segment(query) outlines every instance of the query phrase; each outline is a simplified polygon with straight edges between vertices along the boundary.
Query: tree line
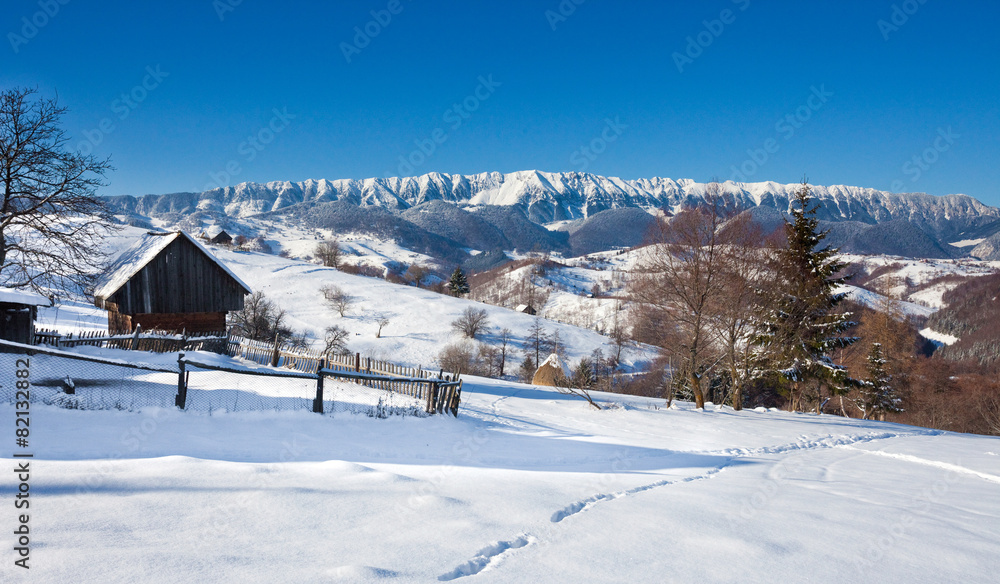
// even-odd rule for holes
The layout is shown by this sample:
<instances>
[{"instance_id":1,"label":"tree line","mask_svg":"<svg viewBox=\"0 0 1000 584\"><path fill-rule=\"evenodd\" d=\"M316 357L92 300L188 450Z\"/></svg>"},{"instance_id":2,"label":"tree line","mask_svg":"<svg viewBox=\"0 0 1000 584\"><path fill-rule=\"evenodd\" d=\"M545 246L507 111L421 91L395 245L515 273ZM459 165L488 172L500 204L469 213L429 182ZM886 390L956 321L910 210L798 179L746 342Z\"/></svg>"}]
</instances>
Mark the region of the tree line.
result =
<instances>
[{"instance_id":1,"label":"tree line","mask_svg":"<svg viewBox=\"0 0 1000 584\"><path fill-rule=\"evenodd\" d=\"M887 350L892 344L873 335L865 341L870 347L869 370L852 374L839 356L862 339L851 334L857 324L843 305L847 295L842 286L848 278L834 248L824 245L810 185L804 180L795 196L782 233L766 236L750 216L729 205L718 183L708 184L704 204L661 218L630 278L629 295L633 303L633 338L661 348L662 390L669 401L676 396L690 397L699 408L710 400L726 399L737 411L747 405L749 391L759 400L764 395L780 401L789 409L822 411L832 399L847 396L865 417L881 417L900 408L893 377L887 368Z\"/></svg>"}]
</instances>

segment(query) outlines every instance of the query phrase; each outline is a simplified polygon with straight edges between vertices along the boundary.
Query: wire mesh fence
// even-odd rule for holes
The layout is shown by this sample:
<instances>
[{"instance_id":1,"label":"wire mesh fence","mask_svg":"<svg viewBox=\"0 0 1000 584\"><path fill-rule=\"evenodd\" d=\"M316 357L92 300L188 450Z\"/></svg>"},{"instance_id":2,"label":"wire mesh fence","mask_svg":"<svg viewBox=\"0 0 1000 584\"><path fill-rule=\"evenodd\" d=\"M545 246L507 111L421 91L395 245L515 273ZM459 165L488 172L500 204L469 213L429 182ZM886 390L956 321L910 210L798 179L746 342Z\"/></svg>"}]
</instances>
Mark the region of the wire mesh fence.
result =
<instances>
[{"instance_id":1,"label":"wire mesh fence","mask_svg":"<svg viewBox=\"0 0 1000 584\"><path fill-rule=\"evenodd\" d=\"M71 409L106 410L134 410L145 407L171 407L175 405L178 374L177 369L108 360L101 360L65 352L3 342L0 346L0 400L10 403L21 401L49 404ZM18 395L20 389L25 391L22 395ZM26 372L22 379L20 372Z\"/></svg>"}]
</instances>

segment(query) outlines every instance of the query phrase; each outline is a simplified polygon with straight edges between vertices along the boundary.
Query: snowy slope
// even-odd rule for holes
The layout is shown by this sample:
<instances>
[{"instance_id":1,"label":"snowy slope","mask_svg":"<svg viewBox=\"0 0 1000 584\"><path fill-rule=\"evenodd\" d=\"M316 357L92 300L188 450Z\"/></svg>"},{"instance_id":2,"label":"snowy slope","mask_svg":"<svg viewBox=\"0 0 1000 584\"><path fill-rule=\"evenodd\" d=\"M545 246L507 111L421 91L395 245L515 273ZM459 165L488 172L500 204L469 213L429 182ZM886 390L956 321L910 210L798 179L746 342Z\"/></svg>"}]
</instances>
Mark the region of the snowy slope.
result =
<instances>
[{"instance_id":1,"label":"snowy slope","mask_svg":"<svg viewBox=\"0 0 1000 584\"><path fill-rule=\"evenodd\" d=\"M620 406L597 412L579 400L541 388L469 378L460 417L374 419L346 416L331 418L303 412L205 415L165 410L86 412L33 405L32 555L30 576L12 565L10 549L0 571L2 582L72 583L279 582L707 582L921 583L994 581L1000 549L1000 439L824 416L715 408L695 412L688 403L667 411L659 401L611 396ZM0 474L0 488L7 494L18 487L14 473ZM0 418L12 420L13 408L0 404Z\"/></svg>"},{"instance_id":2,"label":"snowy slope","mask_svg":"<svg viewBox=\"0 0 1000 584\"><path fill-rule=\"evenodd\" d=\"M967 259L947 260L916 259L882 255L868 256L848 254L841 254L842 261L860 266L869 273L879 269L882 274L867 286L872 287L879 283L887 284L891 293L896 296L904 295L907 302L936 310L944 306L942 295L958 286L967 278L987 275L1000 271L1000 261L980 261Z\"/></svg>"},{"instance_id":3,"label":"snowy slope","mask_svg":"<svg viewBox=\"0 0 1000 584\"><path fill-rule=\"evenodd\" d=\"M325 327L337 325L351 332L346 344L351 351L407 366L435 367L440 352L447 344L462 340L449 326L468 307L486 309L491 326L481 340L493 344L501 328L509 328L513 333L515 352L523 342L534 317L503 308L455 298L418 288L388 283L380 279L352 275L306 262L257 252L241 252L210 246L210 251L254 291L262 291L287 312L287 322L294 330L310 333L316 350L321 348ZM107 329L106 313L81 301L61 298L55 307L39 309L39 326L64 332ZM612 351L609 339L593 331L546 320L544 326L548 332L557 331L567 350L566 359L574 364L600 347L607 354ZM320 289L325 285L337 285L356 300L344 318L325 304ZM362 258L373 262L380 251L397 258L405 250L364 240L347 240L344 247L368 252ZM623 355L623 365L629 369L651 359L650 349L628 348ZM109 249L117 251L125 248L144 231L131 229L108 240ZM376 339L379 318L385 316L390 322ZM519 356L512 359L514 368L521 361Z\"/></svg>"}]
</instances>

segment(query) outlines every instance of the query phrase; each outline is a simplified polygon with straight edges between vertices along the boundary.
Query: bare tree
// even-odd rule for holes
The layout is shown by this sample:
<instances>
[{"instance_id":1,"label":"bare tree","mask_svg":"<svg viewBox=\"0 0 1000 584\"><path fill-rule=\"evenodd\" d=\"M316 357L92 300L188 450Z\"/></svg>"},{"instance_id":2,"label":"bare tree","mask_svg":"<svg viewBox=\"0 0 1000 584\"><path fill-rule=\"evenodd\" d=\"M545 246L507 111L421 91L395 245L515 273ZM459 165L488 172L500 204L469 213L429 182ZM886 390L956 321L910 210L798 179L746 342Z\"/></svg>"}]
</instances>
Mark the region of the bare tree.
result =
<instances>
[{"instance_id":1,"label":"bare tree","mask_svg":"<svg viewBox=\"0 0 1000 584\"><path fill-rule=\"evenodd\" d=\"M542 352L548 353L550 338L543 325L541 318L536 317L531 327L529 328L527 337L524 343L523 348L529 356L534 354L532 364L537 366L541 361Z\"/></svg>"},{"instance_id":2,"label":"bare tree","mask_svg":"<svg viewBox=\"0 0 1000 584\"><path fill-rule=\"evenodd\" d=\"M349 352L346 345L346 341L349 336L349 332L338 325L333 325L325 329L324 336L325 347L324 354L345 354Z\"/></svg>"},{"instance_id":3,"label":"bare tree","mask_svg":"<svg viewBox=\"0 0 1000 584\"><path fill-rule=\"evenodd\" d=\"M484 375L483 368L478 359L478 348L474 342L464 340L457 343L448 345L442 349L438 356L438 361L441 368L447 371L457 374L480 375Z\"/></svg>"},{"instance_id":4,"label":"bare tree","mask_svg":"<svg viewBox=\"0 0 1000 584\"><path fill-rule=\"evenodd\" d=\"M668 220L659 220L654 241L635 268L631 295L635 300L657 311L666 313L675 324L680 346L673 348L680 360L697 407L702 408L705 402L705 388L701 380L711 373L719 360L713 349L711 323L716 316L713 312L720 304L717 300L725 294L724 280L721 276L722 255L720 251L724 242L720 228L725 217L719 183L710 183L707 188L704 205L682 211Z\"/></svg>"},{"instance_id":5,"label":"bare tree","mask_svg":"<svg viewBox=\"0 0 1000 584\"><path fill-rule=\"evenodd\" d=\"M354 298L346 293L343 289L335 285L328 284L323 286L320 290L328 304L331 308L338 312L338 313L343 318L354 302Z\"/></svg>"},{"instance_id":6,"label":"bare tree","mask_svg":"<svg viewBox=\"0 0 1000 584\"><path fill-rule=\"evenodd\" d=\"M989 429L995 435L1000 435L1000 393L995 386L993 389L987 388L980 392L976 401L976 405L978 410Z\"/></svg>"},{"instance_id":7,"label":"bare tree","mask_svg":"<svg viewBox=\"0 0 1000 584\"><path fill-rule=\"evenodd\" d=\"M506 363L510 349L509 347L513 340L513 334L511 330L507 328L503 328L500 332L498 337L500 344L498 348L499 366L499 371L498 376L501 377L504 375Z\"/></svg>"},{"instance_id":8,"label":"bare tree","mask_svg":"<svg viewBox=\"0 0 1000 584\"><path fill-rule=\"evenodd\" d=\"M475 338L489 326L488 312L484 309L478 309L471 307L467 307L460 317L451 323L451 328L469 338Z\"/></svg>"},{"instance_id":9,"label":"bare tree","mask_svg":"<svg viewBox=\"0 0 1000 584\"><path fill-rule=\"evenodd\" d=\"M338 242L335 238L334 240L325 240L316 245L314 252L317 259L319 259L324 266L329 267L338 268L343 258L343 252Z\"/></svg>"},{"instance_id":10,"label":"bare tree","mask_svg":"<svg viewBox=\"0 0 1000 584\"><path fill-rule=\"evenodd\" d=\"M234 333L250 339L264 341L272 341L276 338L280 341L285 341L294 334L285 323L286 312L279 307L262 292L258 290L246 298L242 310L229 313L231 329Z\"/></svg>"},{"instance_id":11,"label":"bare tree","mask_svg":"<svg viewBox=\"0 0 1000 584\"><path fill-rule=\"evenodd\" d=\"M380 315L377 320L378 329L377 331L376 338L381 338L381 333L384 327L388 325L390 321L388 317L384 315Z\"/></svg>"},{"instance_id":12,"label":"bare tree","mask_svg":"<svg viewBox=\"0 0 1000 584\"><path fill-rule=\"evenodd\" d=\"M417 287L424 287L433 274L433 270L420 264L412 264L403 275L404 280Z\"/></svg>"},{"instance_id":13,"label":"bare tree","mask_svg":"<svg viewBox=\"0 0 1000 584\"><path fill-rule=\"evenodd\" d=\"M731 405L736 410L742 410L744 391L748 383L761 373L760 367L764 361L760 353L762 347L752 342L761 332L762 315L766 313L768 296L761 293L762 289L772 277L768 269L769 263L761 230L748 214L744 213L729 220L723 227L725 243L720 249L721 263L720 276L726 293L715 298L714 319L710 324L721 347L723 354L722 359L729 378Z\"/></svg>"},{"instance_id":14,"label":"bare tree","mask_svg":"<svg viewBox=\"0 0 1000 584\"><path fill-rule=\"evenodd\" d=\"M108 161L70 151L66 147L69 138L60 127L61 117L67 110L58 106L55 99L35 98L36 89L13 88L0 92L0 183L2 187L2 203L0 207L0 284L9 287L28 287L38 290L48 287L83 292L107 258L99 247L103 237L115 229L113 214L96 195L96 190L105 184L104 175L112 169Z\"/></svg>"},{"instance_id":15,"label":"bare tree","mask_svg":"<svg viewBox=\"0 0 1000 584\"><path fill-rule=\"evenodd\" d=\"M628 332L623 319L620 317L621 305L616 304L612 322L612 326L608 334L612 341L615 348L615 353L613 358L616 364L620 362L622 353L629 340Z\"/></svg>"},{"instance_id":16,"label":"bare tree","mask_svg":"<svg viewBox=\"0 0 1000 584\"><path fill-rule=\"evenodd\" d=\"M587 401L589 405L598 410L603 409L595 400L591 394L591 390L576 383L575 384L573 379L568 378L564 375L558 375L554 381L556 390L560 393L579 397Z\"/></svg>"}]
</instances>

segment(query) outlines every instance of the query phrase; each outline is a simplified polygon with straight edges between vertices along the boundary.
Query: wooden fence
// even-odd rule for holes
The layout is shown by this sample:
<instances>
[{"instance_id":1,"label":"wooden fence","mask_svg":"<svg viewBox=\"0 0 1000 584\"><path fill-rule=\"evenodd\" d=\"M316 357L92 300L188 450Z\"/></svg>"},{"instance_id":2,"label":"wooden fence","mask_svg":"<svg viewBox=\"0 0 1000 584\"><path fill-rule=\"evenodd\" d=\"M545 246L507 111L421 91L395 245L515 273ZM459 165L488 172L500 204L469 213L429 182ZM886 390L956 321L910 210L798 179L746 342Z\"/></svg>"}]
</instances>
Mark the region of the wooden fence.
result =
<instances>
[{"instance_id":1,"label":"wooden fence","mask_svg":"<svg viewBox=\"0 0 1000 584\"><path fill-rule=\"evenodd\" d=\"M87 331L76 333L63 334L53 331L42 329L35 332L35 344L44 344L60 348L69 348L84 346L163 353L196 350L224 350L227 340L226 332L212 333L203 333L196 336L155 332L143 332L138 328L134 334L122 335L110 335L104 331Z\"/></svg>"},{"instance_id":2,"label":"wooden fence","mask_svg":"<svg viewBox=\"0 0 1000 584\"><path fill-rule=\"evenodd\" d=\"M188 337L186 334L144 333L138 330L132 335L111 335L102 331L91 331L64 335L53 331L39 330L35 333L35 344L45 344L60 348L84 346L155 352L177 352L199 350L210 350L264 365L287 368L304 374L306 378L317 379L318 389L317 403L322 404L322 378L344 379L369 387L415 397L423 402L428 413L449 412L456 416L460 402L462 382L458 375L446 374L442 369L436 373L419 368L405 367L384 361L364 358L359 354L335 354L284 347L278 342L259 341L224 333ZM178 404L182 407L185 399L179 391ZM179 380L179 389L187 385Z\"/></svg>"},{"instance_id":3,"label":"wooden fence","mask_svg":"<svg viewBox=\"0 0 1000 584\"><path fill-rule=\"evenodd\" d=\"M457 416L462 383L458 375L446 374L442 369L435 373L418 368L405 367L384 361L361 357L360 353L350 354L327 353L284 347L278 342L259 341L233 335L228 340L228 354L263 365L292 369L306 374L345 379L370 387L414 397L425 402L427 413L441 413L447 410Z\"/></svg>"}]
</instances>

